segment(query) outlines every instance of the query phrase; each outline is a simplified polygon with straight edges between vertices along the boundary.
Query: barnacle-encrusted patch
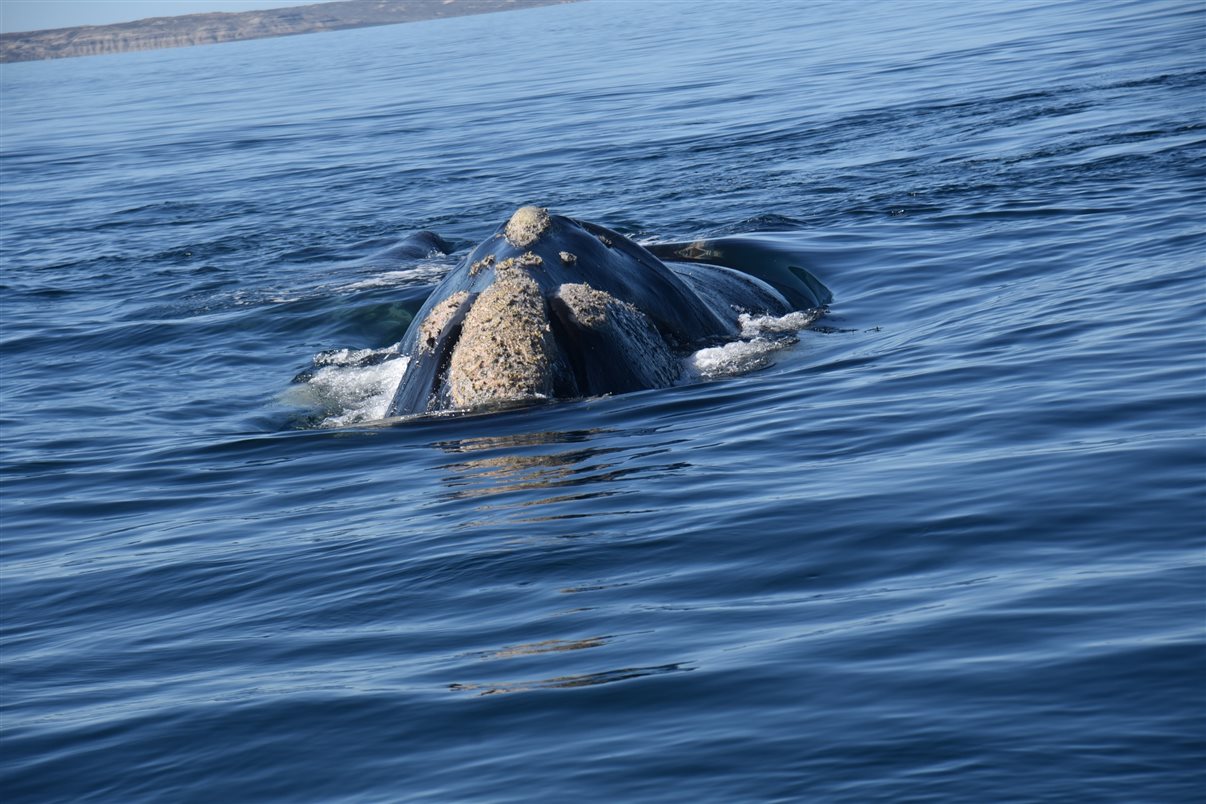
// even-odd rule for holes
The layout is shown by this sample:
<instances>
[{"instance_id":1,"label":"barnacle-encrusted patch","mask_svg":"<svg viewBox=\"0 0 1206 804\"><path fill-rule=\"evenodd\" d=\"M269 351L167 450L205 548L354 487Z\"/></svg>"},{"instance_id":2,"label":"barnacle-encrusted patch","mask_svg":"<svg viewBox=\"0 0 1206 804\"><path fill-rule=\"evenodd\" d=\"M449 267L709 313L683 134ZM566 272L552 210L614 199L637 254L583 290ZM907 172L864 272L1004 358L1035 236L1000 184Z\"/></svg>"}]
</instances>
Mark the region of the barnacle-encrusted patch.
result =
<instances>
[{"instance_id":1,"label":"barnacle-encrusted patch","mask_svg":"<svg viewBox=\"0 0 1206 804\"><path fill-rule=\"evenodd\" d=\"M434 306L419 326L419 337L417 341L418 348L422 350L433 349L441 333L458 309L469 297L469 292L459 290Z\"/></svg>"},{"instance_id":2,"label":"barnacle-encrusted patch","mask_svg":"<svg viewBox=\"0 0 1206 804\"><path fill-rule=\"evenodd\" d=\"M554 346L543 297L537 284L524 270L511 270L498 273L493 284L482 293L466 316L461 337L452 355L449 374L449 391L452 402L458 407L470 408L493 402L552 397Z\"/></svg>"},{"instance_id":3,"label":"barnacle-encrusted patch","mask_svg":"<svg viewBox=\"0 0 1206 804\"><path fill-rule=\"evenodd\" d=\"M496 259L494 254L488 254L487 256L473 263L470 267L470 275L475 275L486 268L494 265Z\"/></svg>"},{"instance_id":4,"label":"barnacle-encrusted patch","mask_svg":"<svg viewBox=\"0 0 1206 804\"><path fill-rule=\"evenodd\" d=\"M525 206L517 210L512 216L506 225L504 232L506 238L510 243L518 248L525 248L535 243L546 230L550 224L551 220L547 209L535 206Z\"/></svg>"},{"instance_id":5,"label":"barnacle-encrusted patch","mask_svg":"<svg viewBox=\"0 0 1206 804\"><path fill-rule=\"evenodd\" d=\"M543 263L543 259L538 255L531 252L527 252L517 257L512 257L499 262L496 267L499 272L517 269L540 267Z\"/></svg>"}]
</instances>

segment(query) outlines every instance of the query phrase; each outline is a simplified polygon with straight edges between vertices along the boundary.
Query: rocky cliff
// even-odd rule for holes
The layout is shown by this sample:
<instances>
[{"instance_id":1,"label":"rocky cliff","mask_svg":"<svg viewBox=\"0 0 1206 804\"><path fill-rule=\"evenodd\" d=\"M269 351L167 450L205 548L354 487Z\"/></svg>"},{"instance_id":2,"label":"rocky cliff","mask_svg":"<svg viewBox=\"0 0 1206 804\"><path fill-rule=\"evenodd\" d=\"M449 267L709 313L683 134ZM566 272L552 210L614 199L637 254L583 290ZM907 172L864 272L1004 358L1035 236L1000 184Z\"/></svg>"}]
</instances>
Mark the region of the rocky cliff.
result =
<instances>
[{"instance_id":1,"label":"rocky cliff","mask_svg":"<svg viewBox=\"0 0 1206 804\"><path fill-rule=\"evenodd\" d=\"M213 13L151 18L126 23L0 34L0 63L126 52L136 50L187 46L426 20L558 4L575 0L342 0L294 7L236 13Z\"/></svg>"}]
</instances>

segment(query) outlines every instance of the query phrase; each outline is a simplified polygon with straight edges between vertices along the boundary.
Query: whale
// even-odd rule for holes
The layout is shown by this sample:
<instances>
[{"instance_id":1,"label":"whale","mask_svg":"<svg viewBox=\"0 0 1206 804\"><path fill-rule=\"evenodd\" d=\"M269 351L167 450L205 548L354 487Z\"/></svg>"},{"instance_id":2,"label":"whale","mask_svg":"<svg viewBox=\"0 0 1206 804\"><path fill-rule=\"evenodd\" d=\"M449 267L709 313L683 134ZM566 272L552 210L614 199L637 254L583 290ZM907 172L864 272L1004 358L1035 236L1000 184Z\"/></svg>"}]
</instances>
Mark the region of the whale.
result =
<instances>
[{"instance_id":1,"label":"whale","mask_svg":"<svg viewBox=\"0 0 1206 804\"><path fill-rule=\"evenodd\" d=\"M739 337L739 314L782 316L794 310L824 308L832 294L814 275L782 255L769 257L734 238L660 244L651 250L604 226L553 213L541 206L520 207L443 278L414 317L398 348L410 358L387 410L391 418L458 411L487 411L553 400L598 396L671 386L679 380L683 355Z\"/></svg>"}]
</instances>

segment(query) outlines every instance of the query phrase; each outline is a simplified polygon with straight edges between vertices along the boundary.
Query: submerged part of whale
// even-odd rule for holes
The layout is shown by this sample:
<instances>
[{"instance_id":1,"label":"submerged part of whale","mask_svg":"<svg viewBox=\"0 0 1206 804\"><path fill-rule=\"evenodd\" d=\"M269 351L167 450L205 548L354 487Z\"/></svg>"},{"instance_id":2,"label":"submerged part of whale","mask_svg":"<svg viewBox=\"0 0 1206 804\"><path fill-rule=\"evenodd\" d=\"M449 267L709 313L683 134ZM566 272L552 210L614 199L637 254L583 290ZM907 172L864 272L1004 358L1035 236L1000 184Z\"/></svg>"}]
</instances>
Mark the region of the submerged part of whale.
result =
<instances>
[{"instance_id":1,"label":"submerged part of whale","mask_svg":"<svg viewBox=\"0 0 1206 804\"><path fill-rule=\"evenodd\" d=\"M369 264L377 264L416 259L451 253L454 249L454 245L435 233L427 230L423 230L409 234L401 240L391 242L387 241L383 247L376 250L360 261Z\"/></svg>"},{"instance_id":2,"label":"submerged part of whale","mask_svg":"<svg viewBox=\"0 0 1206 804\"><path fill-rule=\"evenodd\" d=\"M832 295L828 288L800 263L799 246L779 235L763 234L755 237L745 236L734 236L685 242L672 242L652 244L645 248L681 275L691 272L694 265L704 265L703 275L713 275L712 268L724 266L760 280L779 292L795 310L825 307L832 301Z\"/></svg>"},{"instance_id":3,"label":"submerged part of whale","mask_svg":"<svg viewBox=\"0 0 1206 804\"><path fill-rule=\"evenodd\" d=\"M500 407L545 399L582 397L668 386L678 380L680 354L737 337L737 313L780 316L797 309L820 307L829 302L829 292L810 273L783 260L761 260L743 252L737 240L659 246L668 263L622 235L598 225L552 214L540 207L522 207L448 274L416 315L399 348L411 359L394 395L388 415L403 416L450 410Z\"/></svg>"}]
</instances>

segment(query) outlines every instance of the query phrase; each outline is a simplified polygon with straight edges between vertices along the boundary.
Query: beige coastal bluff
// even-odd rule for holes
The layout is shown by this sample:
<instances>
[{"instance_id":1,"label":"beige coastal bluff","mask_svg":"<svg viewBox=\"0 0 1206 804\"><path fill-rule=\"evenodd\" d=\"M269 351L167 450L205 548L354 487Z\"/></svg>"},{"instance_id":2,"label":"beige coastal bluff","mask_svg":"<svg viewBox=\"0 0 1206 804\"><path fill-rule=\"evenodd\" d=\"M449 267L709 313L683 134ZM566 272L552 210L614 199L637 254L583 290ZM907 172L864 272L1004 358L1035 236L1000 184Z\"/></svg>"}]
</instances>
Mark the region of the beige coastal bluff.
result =
<instances>
[{"instance_id":1,"label":"beige coastal bluff","mask_svg":"<svg viewBox=\"0 0 1206 804\"><path fill-rule=\"evenodd\" d=\"M233 13L212 13L150 18L125 23L0 34L0 63L120 53L132 51L208 44L420 21L563 4L578 0L343 0L283 8Z\"/></svg>"}]
</instances>

